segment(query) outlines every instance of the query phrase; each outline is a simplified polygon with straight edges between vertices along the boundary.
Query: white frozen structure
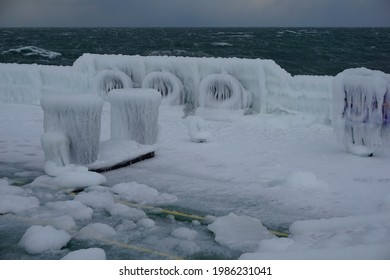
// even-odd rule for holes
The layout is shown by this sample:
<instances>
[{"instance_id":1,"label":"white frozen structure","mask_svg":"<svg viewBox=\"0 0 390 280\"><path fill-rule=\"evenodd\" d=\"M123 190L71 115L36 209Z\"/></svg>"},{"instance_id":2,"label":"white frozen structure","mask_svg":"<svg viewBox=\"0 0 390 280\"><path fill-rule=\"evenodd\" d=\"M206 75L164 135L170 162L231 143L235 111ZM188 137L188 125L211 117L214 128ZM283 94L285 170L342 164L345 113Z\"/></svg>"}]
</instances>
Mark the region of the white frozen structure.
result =
<instances>
[{"instance_id":1,"label":"white frozen structure","mask_svg":"<svg viewBox=\"0 0 390 280\"><path fill-rule=\"evenodd\" d=\"M196 58L186 57L106 55L84 54L71 67L57 66L0 64L0 102L38 104L42 94L48 94L57 93L67 95L75 92L105 96L110 90L118 88L139 88L144 87L155 88L161 92L163 96L162 103L171 104L191 104L193 111L200 106L234 109L250 109L254 112L265 113L283 109L314 113L325 120L331 118L332 76L292 76L271 60L227 58ZM207 87L219 89L214 95L219 98L205 98L205 95L209 97ZM237 90L241 92L240 102L233 102L238 100Z\"/></svg>"},{"instance_id":2,"label":"white frozen structure","mask_svg":"<svg viewBox=\"0 0 390 280\"><path fill-rule=\"evenodd\" d=\"M94 84L95 84L97 88L97 92L103 97L105 97L111 90L115 89L128 88L132 88L133 86L132 80L130 78L127 74L121 71L117 70L105 70L98 72L95 76L95 80Z\"/></svg>"},{"instance_id":3,"label":"white frozen structure","mask_svg":"<svg viewBox=\"0 0 390 280\"><path fill-rule=\"evenodd\" d=\"M108 99L111 105L111 139L116 140L132 140L144 145L151 145L156 143L158 135L158 123L159 107L161 103L161 95L156 89L117 89L110 92Z\"/></svg>"},{"instance_id":4,"label":"white frozen structure","mask_svg":"<svg viewBox=\"0 0 390 280\"><path fill-rule=\"evenodd\" d=\"M336 76L334 80L333 97L333 123L336 134L340 140L344 143L349 152L360 155L372 155L374 151L388 139L389 129L388 130L390 113L389 109L390 95L390 76L380 71L374 71L364 68L348 69Z\"/></svg>"},{"instance_id":5,"label":"white frozen structure","mask_svg":"<svg viewBox=\"0 0 390 280\"><path fill-rule=\"evenodd\" d=\"M101 122L101 114L103 105L103 101L99 96L83 95L48 95L41 98L41 103L44 113L44 129L45 133L42 139L43 148L46 153L46 158L50 160L54 159L56 163L66 165L70 163L85 165L93 162L97 160L99 149ZM66 160L68 156L66 154L69 150L69 162ZM60 155L61 160L57 159L57 155Z\"/></svg>"},{"instance_id":6,"label":"white frozen structure","mask_svg":"<svg viewBox=\"0 0 390 280\"><path fill-rule=\"evenodd\" d=\"M155 71L157 72L152 72L146 75L143 80L142 85L143 88L152 88L158 90L161 94L163 103L169 105L176 105L183 104L184 102L183 89L183 85L179 78L175 75L169 72L159 72Z\"/></svg>"}]
</instances>

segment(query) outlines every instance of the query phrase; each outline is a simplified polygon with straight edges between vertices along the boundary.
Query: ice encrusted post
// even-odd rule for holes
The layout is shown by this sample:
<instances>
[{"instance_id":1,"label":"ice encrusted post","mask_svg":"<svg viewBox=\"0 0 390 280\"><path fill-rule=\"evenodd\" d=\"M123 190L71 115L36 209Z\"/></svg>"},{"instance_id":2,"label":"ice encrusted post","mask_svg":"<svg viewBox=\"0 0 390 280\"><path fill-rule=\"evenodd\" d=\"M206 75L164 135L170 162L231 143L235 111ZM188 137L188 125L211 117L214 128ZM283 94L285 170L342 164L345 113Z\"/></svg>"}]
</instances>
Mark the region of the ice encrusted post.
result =
<instances>
[{"instance_id":1,"label":"ice encrusted post","mask_svg":"<svg viewBox=\"0 0 390 280\"><path fill-rule=\"evenodd\" d=\"M70 163L84 165L94 162L98 158L101 126L101 115L103 104L103 100L99 97L92 95L48 95L41 98L41 103L44 113L44 129L45 133L42 138L42 145L45 152L46 160L51 160L57 163L62 162L65 166L67 163L62 159L50 158L57 155L67 159L65 154L69 145L69 159ZM48 155L46 151L51 151Z\"/></svg>"},{"instance_id":2,"label":"ice encrusted post","mask_svg":"<svg viewBox=\"0 0 390 280\"><path fill-rule=\"evenodd\" d=\"M157 143L158 129L158 125L159 107L161 103L161 95L157 90L151 89L118 89L116 90L112 90L108 96L108 100L111 105L111 139L116 140L132 140L141 144L150 145Z\"/></svg>"},{"instance_id":3,"label":"ice encrusted post","mask_svg":"<svg viewBox=\"0 0 390 280\"><path fill-rule=\"evenodd\" d=\"M354 154L365 156L372 156L375 151L388 137L388 106L390 91L390 82L389 75L379 71L373 71L362 67L357 69L348 69L336 76L333 83L333 124L337 136L345 145L348 151Z\"/></svg>"}]
</instances>

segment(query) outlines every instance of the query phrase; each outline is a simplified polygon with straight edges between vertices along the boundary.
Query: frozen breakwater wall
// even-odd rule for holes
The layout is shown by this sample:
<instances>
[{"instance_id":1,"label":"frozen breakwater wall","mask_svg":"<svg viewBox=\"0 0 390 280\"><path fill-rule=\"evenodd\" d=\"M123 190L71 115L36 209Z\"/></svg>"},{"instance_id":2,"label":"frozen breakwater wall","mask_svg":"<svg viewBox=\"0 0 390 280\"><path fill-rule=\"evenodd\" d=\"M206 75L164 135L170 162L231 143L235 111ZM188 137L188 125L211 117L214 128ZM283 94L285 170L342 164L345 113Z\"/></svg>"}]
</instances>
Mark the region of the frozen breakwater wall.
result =
<instances>
[{"instance_id":1,"label":"frozen breakwater wall","mask_svg":"<svg viewBox=\"0 0 390 280\"><path fill-rule=\"evenodd\" d=\"M185 57L106 55L84 54L71 66L54 66L10 64L0 64L0 102L38 104L42 95L49 94L95 94L105 97L110 90L120 88L138 88L147 87L159 90L162 95L162 103L173 105L182 104L188 104L195 109L200 106L205 107L214 107L226 109L250 109L255 112L265 113L283 109L315 113L329 119L331 105L333 76L292 76L271 60L227 58L197 58Z\"/></svg>"}]
</instances>

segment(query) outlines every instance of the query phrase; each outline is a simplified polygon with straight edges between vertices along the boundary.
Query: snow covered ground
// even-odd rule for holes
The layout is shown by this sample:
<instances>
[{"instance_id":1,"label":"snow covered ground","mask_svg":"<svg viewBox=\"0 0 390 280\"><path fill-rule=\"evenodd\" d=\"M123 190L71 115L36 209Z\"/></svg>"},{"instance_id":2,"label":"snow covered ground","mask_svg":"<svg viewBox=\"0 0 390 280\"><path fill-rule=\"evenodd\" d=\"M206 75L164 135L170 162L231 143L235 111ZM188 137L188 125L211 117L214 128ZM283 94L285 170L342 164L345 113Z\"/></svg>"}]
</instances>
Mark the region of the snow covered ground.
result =
<instances>
[{"instance_id":1,"label":"snow covered ground","mask_svg":"<svg viewBox=\"0 0 390 280\"><path fill-rule=\"evenodd\" d=\"M40 142L43 131L43 112L40 106L33 105L0 103L0 179L0 245L0 259L59 259L63 258L152 259L169 258L214 259L390 259L390 152L385 150L379 152L373 157L360 157L347 153L337 144L332 127L310 114L276 111L272 114L243 115L231 112L200 111L199 116L205 119L203 126L209 133L206 142L199 143L191 141L182 106L161 106L159 119L160 131L155 158L128 167L105 173L107 182L99 186L92 186L79 193L70 193L69 189L56 186L43 172L44 156ZM109 139L109 106L105 104L102 115L102 140ZM264 228L290 233L289 238L276 238ZM197 216L181 216L171 210Z\"/></svg>"}]
</instances>

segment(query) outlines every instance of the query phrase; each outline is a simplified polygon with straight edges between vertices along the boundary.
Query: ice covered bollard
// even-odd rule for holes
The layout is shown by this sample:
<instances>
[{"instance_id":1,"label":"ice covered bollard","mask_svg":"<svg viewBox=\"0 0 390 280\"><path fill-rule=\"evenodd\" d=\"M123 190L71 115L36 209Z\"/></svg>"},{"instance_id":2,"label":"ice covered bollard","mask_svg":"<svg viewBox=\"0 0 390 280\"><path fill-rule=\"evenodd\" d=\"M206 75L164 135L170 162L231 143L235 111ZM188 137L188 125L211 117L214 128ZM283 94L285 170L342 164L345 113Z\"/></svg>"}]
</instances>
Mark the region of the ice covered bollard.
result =
<instances>
[{"instance_id":1,"label":"ice covered bollard","mask_svg":"<svg viewBox=\"0 0 390 280\"><path fill-rule=\"evenodd\" d=\"M59 166L65 166L70 164L70 141L68 137L61 132L49 131L44 133L41 139L41 145L43 149L45 156L45 161L48 162L50 161L55 163Z\"/></svg>"},{"instance_id":2,"label":"ice covered bollard","mask_svg":"<svg viewBox=\"0 0 390 280\"><path fill-rule=\"evenodd\" d=\"M62 156L66 151L66 139L69 139L69 159L70 163L84 165L94 162L98 158L101 124L101 115L103 104L103 100L99 97L91 95L48 95L41 98L41 103L44 113L44 129L45 133L42 143L44 145L45 157L50 157L50 160L60 164L66 158ZM63 158L52 159L51 157L57 155ZM47 150L50 154L46 155Z\"/></svg>"},{"instance_id":3,"label":"ice covered bollard","mask_svg":"<svg viewBox=\"0 0 390 280\"><path fill-rule=\"evenodd\" d=\"M132 140L144 145L151 145L156 143L158 134L158 124L159 108L161 101L161 95L157 90L151 89L117 89L110 92L108 99L111 105L111 138L115 140Z\"/></svg>"},{"instance_id":4,"label":"ice covered bollard","mask_svg":"<svg viewBox=\"0 0 390 280\"><path fill-rule=\"evenodd\" d=\"M337 136L345 145L348 151L352 153L364 156L372 156L375 151L388 136L387 120L389 113L386 105L389 101L390 89L390 81L387 75L379 71L374 71L363 68L357 69L348 69L336 76L333 83L333 124Z\"/></svg>"}]
</instances>

